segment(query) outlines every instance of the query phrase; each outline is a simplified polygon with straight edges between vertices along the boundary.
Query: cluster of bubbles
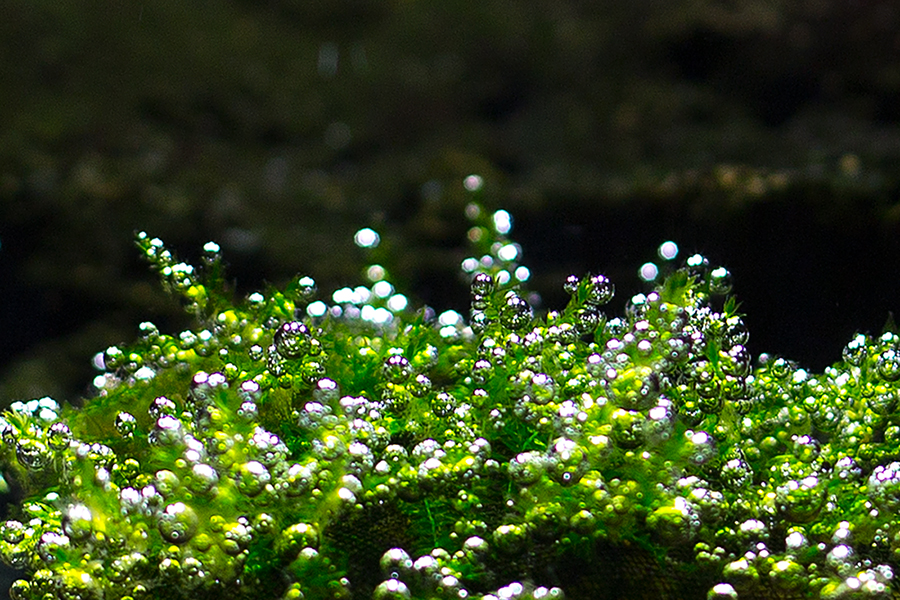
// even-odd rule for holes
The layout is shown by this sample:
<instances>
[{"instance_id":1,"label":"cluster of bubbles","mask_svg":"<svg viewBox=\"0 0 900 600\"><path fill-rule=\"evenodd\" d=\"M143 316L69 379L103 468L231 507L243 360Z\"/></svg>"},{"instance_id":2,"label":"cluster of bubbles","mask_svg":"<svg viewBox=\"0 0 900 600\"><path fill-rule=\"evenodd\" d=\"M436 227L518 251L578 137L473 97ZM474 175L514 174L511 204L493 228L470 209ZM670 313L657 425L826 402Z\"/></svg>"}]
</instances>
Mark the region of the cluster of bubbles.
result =
<instances>
[{"instance_id":1,"label":"cluster of bubbles","mask_svg":"<svg viewBox=\"0 0 900 600\"><path fill-rule=\"evenodd\" d=\"M171 336L144 322L139 340L127 347L112 347L97 356L96 395L77 410L47 398L15 403L0 419L2 473L21 487L26 499L0 527L0 558L28 574L9 590L14 600L66 600L204 598L503 600L634 598L760 599L764 598L885 599L893 597L900 554L900 335L855 336L838 363L816 376L783 358L762 355L754 364L747 349L748 331L728 296L731 275L695 254L650 291L631 298L622 317L605 313L616 288L604 274L571 275L562 285L571 298L566 308L537 316L517 274L520 249L509 240L510 216L471 205L469 217L488 219L470 239L486 248L468 274L472 293L469 316L387 306L395 290L372 291L386 277L376 269L368 276L374 287L339 293L320 311L314 280L301 276L284 289L234 303L224 290L217 245L207 244L199 269L180 262L158 241L141 233L137 244L197 319L197 328ZM379 243L374 230L360 230L355 242L364 248ZM387 308L391 319L366 318L365 306ZM659 255L669 261L678 250L666 243Z\"/></svg>"}]
</instances>

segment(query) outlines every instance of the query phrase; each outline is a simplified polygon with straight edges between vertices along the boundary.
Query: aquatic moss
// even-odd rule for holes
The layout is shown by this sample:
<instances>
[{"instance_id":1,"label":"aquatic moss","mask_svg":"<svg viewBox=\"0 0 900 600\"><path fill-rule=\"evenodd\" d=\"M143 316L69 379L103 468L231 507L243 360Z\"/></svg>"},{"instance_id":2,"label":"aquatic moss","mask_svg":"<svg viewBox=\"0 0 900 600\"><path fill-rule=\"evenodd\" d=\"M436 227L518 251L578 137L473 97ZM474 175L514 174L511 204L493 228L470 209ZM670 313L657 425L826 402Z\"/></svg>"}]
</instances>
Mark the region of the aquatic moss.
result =
<instances>
[{"instance_id":1,"label":"aquatic moss","mask_svg":"<svg viewBox=\"0 0 900 600\"><path fill-rule=\"evenodd\" d=\"M235 301L225 286L218 246L208 243L198 268L181 262L158 240L140 233L137 246L196 319L196 328L171 335L146 322L136 342L99 353L95 395L78 410L47 398L15 403L0 419L3 473L23 489L25 500L0 528L0 557L28 574L10 589L15 600L266 598L430 599L771 598L891 598L895 588L893 570L900 561L900 435L900 335L855 336L836 365L814 375L787 359L763 355L753 362L745 345L749 335L730 293L730 273L695 255L666 274L653 291L633 297L620 317L605 312L615 287L604 275L570 276L563 284L571 299L565 308L536 315L519 246L509 239L509 214L487 214L474 204L469 207L474 255L461 263L472 287L469 315L412 307L377 264L367 270L370 285L338 290L324 303L310 277ZM367 231L356 243L373 246L378 238Z\"/></svg>"}]
</instances>

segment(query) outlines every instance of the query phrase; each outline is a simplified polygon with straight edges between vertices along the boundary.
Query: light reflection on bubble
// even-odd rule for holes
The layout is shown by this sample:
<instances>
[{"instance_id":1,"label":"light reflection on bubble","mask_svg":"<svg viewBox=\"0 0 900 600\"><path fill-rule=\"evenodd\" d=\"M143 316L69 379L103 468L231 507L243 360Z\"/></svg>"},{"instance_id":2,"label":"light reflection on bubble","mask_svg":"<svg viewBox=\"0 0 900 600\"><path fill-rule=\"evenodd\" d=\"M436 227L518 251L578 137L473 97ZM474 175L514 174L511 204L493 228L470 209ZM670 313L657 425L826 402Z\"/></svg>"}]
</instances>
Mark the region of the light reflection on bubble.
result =
<instances>
[{"instance_id":1,"label":"light reflection on bubble","mask_svg":"<svg viewBox=\"0 0 900 600\"><path fill-rule=\"evenodd\" d=\"M359 316L364 320L377 324L382 325L389 323L393 318L393 314L387 309L383 307L376 308L368 304L363 306L359 312Z\"/></svg>"},{"instance_id":2,"label":"light reflection on bubble","mask_svg":"<svg viewBox=\"0 0 900 600\"><path fill-rule=\"evenodd\" d=\"M498 258L505 261L513 261L517 258L519 251L515 244L507 244L501 247L500 247L497 253Z\"/></svg>"},{"instance_id":3,"label":"light reflection on bubble","mask_svg":"<svg viewBox=\"0 0 900 600\"><path fill-rule=\"evenodd\" d=\"M523 282L527 281L530 277L530 271L527 267L523 266L518 266L515 271L515 277L518 281Z\"/></svg>"},{"instance_id":4,"label":"light reflection on bubble","mask_svg":"<svg viewBox=\"0 0 900 600\"><path fill-rule=\"evenodd\" d=\"M667 260L673 260L677 256L679 249L676 243L672 241L665 241L660 245L658 250L658 254L662 259Z\"/></svg>"},{"instance_id":5,"label":"light reflection on bubble","mask_svg":"<svg viewBox=\"0 0 900 600\"><path fill-rule=\"evenodd\" d=\"M648 262L641 266L639 271L639 275L642 280L646 282L650 282L655 280L659 273L658 266L651 262Z\"/></svg>"},{"instance_id":6,"label":"light reflection on bubble","mask_svg":"<svg viewBox=\"0 0 900 600\"><path fill-rule=\"evenodd\" d=\"M393 285L387 281L381 280L374 284L372 288L372 293L379 298L387 298L393 293L394 289Z\"/></svg>"},{"instance_id":7,"label":"light reflection on bubble","mask_svg":"<svg viewBox=\"0 0 900 600\"><path fill-rule=\"evenodd\" d=\"M462 323L463 319L461 315L454 310L447 310L440 314L438 318L438 322L443 326L454 326Z\"/></svg>"},{"instance_id":8,"label":"light reflection on bubble","mask_svg":"<svg viewBox=\"0 0 900 600\"><path fill-rule=\"evenodd\" d=\"M336 290L332 293L332 298L335 303L340 304L351 303L353 300L353 290L347 287Z\"/></svg>"},{"instance_id":9,"label":"light reflection on bubble","mask_svg":"<svg viewBox=\"0 0 900 600\"><path fill-rule=\"evenodd\" d=\"M308 305L306 309L308 315L312 317L320 317L324 315L327 311L327 306L324 302L320 301L315 301Z\"/></svg>"},{"instance_id":10,"label":"light reflection on bubble","mask_svg":"<svg viewBox=\"0 0 900 600\"><path fill-rule=\"evenodd\" d=\"M483 185L483 178L477 174L473 174L466 177L463 182L464 187L467 191L474 192L480 190Z\"/></svg>"},{"instance_id":11,"label":"light reflection on bubble","mask_svg":"<svg viewBox=\"0 0 900 600\"><path fill-rule=\"evenodd\" d=\"M354 239L356 245L362 248L372 248L377 247L380 242L380 238L379 234L370 228L363 228L356 232Z\"/></svg>"},{"instance_id":12,"label":"light reflection on bubble","mask_svg":"<svg viewBox=\"0 0 900 600\"><path fill-rule=\"evenodd\" d=\"M386 273L385 269L381 265L373 264L368 267L366 271L366 277L372 282L376 282L380 281L385 278Z\"/></svg>"},{"instance_id":13,"label":"light reflection on bubble","mask_svg":"<svg viewBox=\"0 0 900 600\"><path fill-rule=\"evenodd\" d=\"M496 232L502 235L508 234L512 226L512 219L510 214L504 210L498 210L493 214L492 219L493 225Z\"/></svg>"},{"instance_id":14,"label":"light reflection on bubble","mask_svg":"<svg viewBox=\"0 0 900 600\"><path fill-rule=\"evenodd\" d=\"M472 273L477 269L479 264L477 259L473 257L470 257L463 260L461 264L462 270L466 273Z\"/></svg>"},{"instance_id":15,"label":"light reflection on bubble","mask_svg":"<svg viewBox=\"0 0 900 600\"><path fill-rule=\"evenodd\" d=\"M408 301L406 297L402 294L394 294L388 299L387 304L388 308L392 311L397 312L404 310L408 306Z\"/></svg>"}]
</instances>

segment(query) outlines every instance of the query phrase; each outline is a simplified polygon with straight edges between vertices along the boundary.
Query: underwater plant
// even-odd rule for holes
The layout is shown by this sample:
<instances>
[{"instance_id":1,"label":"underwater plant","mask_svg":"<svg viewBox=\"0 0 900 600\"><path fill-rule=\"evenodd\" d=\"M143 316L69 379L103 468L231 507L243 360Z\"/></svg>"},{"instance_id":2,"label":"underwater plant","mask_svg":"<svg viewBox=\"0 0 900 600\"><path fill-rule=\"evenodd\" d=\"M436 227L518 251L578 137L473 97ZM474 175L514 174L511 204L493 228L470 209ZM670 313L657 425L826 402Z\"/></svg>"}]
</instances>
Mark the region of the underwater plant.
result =
<instances>
[{"instance_id":1,"label":"underwater plant","mask_svg":"<svg viewBox=\"0 0 900 600\"><path fill-rule=\"evenodd\" d=\"M900 555L900 335L855 336L835 365L816 375L785 359L763 355L754 363L746 347L748 332L730 292L730 273L696 254L663 278L653 291L632 297L621 317L603 312L616 289L603 274L571 275L563 284L571 299L566 307L536 315L508 213L470 205L472 256L461 263L472 289L469 315L412 307L377 264L367 270L371 285L339 289L325 303L309 276L235 301L225 284L219 246L207 243L199 269L179 261L159 240L141 232L136 242L171 291L182 297L197 326L173 335L143 322L137 341L98 353L94 396L77 409L46 398L14 403L0 418L0 465L25 499L0 526L0 558L28 574L9 590L14 600L269 599L633 599L892 598ZM378 234L362 229L356 243L374 246Z\"/></svg>"}]
</instances>

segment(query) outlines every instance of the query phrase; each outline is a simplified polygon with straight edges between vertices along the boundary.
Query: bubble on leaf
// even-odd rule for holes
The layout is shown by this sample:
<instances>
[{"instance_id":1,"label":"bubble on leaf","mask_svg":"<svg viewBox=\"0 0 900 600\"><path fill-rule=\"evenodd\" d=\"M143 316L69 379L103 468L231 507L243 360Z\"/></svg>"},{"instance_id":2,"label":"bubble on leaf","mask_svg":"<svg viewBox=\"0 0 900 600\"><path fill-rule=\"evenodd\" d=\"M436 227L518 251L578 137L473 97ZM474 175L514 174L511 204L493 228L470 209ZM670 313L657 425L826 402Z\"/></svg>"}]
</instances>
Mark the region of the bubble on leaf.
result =
<instances>
[{"instance_id":1,"label":"bubble on leaf","mask_svg":"<svg viewBox=\"0 0 900 600\"><path fill-rule=\"evenodd\" d=\"M199 524L199 519L195 511L189 506L182 502L176 502L166 506L158 518L158 529L165 540L175 544L183 544L190 540L196 532Z\"/></svg>"},{"instance_id":2,"label":"bubble on leaf","mask_svg":"<svg viewBox=\"0 0 900 600\"><path fill-rule=\"evenodd\" d=\"M246 496L251 497L258 495L271 480L271 476L267 468L260 462L253 460L242 464L238 467L237 481L238 490Z\"/></svg>"},{"instance_id":3,"label":"bubble on leaf","mask_svg":"<svg viewBox=\"0 0 900 600\"><path fill-rule=\"evenodd\" d=\"M291 321L283 324L279 327L274 336L274 343L275 349L279 354L289 358L298 358L307 354L310 348L310 331L304 323L297 321Z\"/></svg>"}]
</instances>

